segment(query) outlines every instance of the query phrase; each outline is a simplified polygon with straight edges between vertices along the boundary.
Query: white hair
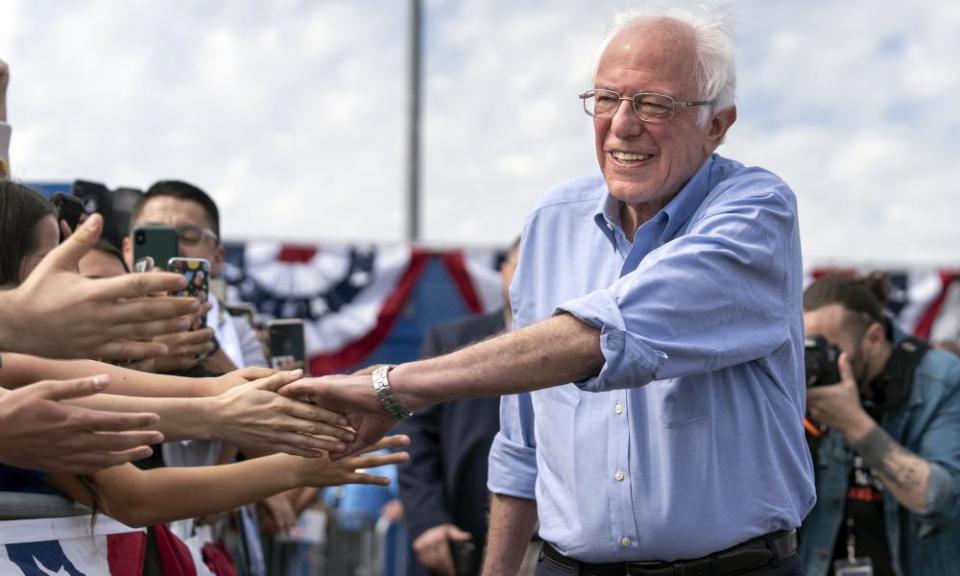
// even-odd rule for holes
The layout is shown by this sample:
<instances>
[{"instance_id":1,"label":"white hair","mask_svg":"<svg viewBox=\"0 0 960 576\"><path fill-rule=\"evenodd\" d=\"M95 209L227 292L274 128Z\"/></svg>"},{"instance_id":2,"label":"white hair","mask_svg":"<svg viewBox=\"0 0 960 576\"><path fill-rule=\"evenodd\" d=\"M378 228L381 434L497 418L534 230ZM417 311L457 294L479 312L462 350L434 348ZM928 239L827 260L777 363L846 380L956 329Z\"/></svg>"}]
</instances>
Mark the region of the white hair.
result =
<instances>
[{"instance_id":1,"label":"white hair","mask_svg":"<svg viewBox=\"0 0 960 576\"><path fill-rule=\"evenodd\" d=\"M691 28L696 39L696 61L694 67L694 79L702 92L692 98L714 101L711 106L704 106L699 110L698 123L703 126L715 111L730 108L735 105L736 80L735 53L735 36L733 28L732 5L715 2L710 4L700 3L679 7L675 1L668 4L653 2L619 12L613 18L599 46L595 59L593 76L595 81L601 57L615 36L625 29L646 21L661 19L673 19Z\"/></svg>"}]
</instances>

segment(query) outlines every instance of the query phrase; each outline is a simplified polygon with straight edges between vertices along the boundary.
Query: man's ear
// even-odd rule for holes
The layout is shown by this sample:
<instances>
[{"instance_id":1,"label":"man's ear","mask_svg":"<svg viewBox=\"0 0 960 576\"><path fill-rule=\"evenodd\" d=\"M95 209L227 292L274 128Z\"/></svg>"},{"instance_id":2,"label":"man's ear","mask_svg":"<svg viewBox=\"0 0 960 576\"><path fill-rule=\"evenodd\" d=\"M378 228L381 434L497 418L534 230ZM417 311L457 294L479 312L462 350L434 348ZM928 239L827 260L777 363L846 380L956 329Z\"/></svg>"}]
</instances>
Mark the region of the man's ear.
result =
<instances>
[{"instance_id":1,"label":"man's ear","mask_svg":"<svg viewBox=\"0 0 960 576\"><path fill-rule=\"evenodd\" d=\"M865 334L865 339L870 346L876 346L886 340L886 331L883 325L879 322L873 322L867 330Z\"/></svg>"},{"instance_id":2,"label":"man's ear","mask_svg":"<svg viewBox=\"0 0 960 576\"><path fill-rule=\"evenodd\" d=\"M708 137L718 144L722 142L728 129L734 124L737 118L737 111L735 106L721 110L715 113L710 120L708 126Z\"/></svg>"}]
</instances>

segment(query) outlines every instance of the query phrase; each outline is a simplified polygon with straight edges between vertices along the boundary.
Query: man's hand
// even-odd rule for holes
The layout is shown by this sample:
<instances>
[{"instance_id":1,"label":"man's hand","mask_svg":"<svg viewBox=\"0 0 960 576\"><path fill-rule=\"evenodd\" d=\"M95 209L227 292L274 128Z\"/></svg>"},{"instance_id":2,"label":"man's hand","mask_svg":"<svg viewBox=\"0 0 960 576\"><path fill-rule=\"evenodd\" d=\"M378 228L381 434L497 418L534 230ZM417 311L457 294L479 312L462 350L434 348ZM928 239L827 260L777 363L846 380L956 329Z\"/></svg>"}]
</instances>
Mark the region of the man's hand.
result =
<instances>
[{"instance_id":1,"label":"man's hand","mask_svg":"<svg viewBox=\"0 0 960 576\"><path fill-rule=\"evenodd\" d=\"M267 498L257 504L262 528L269 533L276 534L287 534L297 523L297 514L286 492L283 492Z\"/></svg>"},{"instance_id":2,"label":"man's hand","mask_svg":"<svg viewBox=\"0 0 960 576\"><path fill-rule=\"evenodd\" d=\"M106 279L85 279L77 273L78 262L95 244L101 233L103 222L101 215L93 215L67 240L45 257L19 288L0 293L0 308L4 321L0 326L0 347L8 351L28 353L53 358L107 358L115 360L139 360L167 353L167 345L145 340L157 335L185 330L189 327L183 317L199 310L199 302L193 297L166 297L144 298L150 293L181 290L187 283L182 275L167 273L129 275Z\"/></svg>"},{"instance_id":3,"label":"man's hand","mask_svg":"<svg viewBox=\"0 0 960 576\"><path fill-rule=\"evenodd\" d=\"M308 378L299 380L283 387L279 391L282 395L306 400L345 416L356 433L356 438L352 441L347 441L345 451L339 454L331 454L331 459L335 460L359 451L377 442L396 424L383 410L373 389L370 377L365 375L336 375L317 378Z\"/></svg>"},{"instance_id":4,"label":"man's hand","mask_svg":"<svg viewBox=\"0 0 960 576\"><path fill-rule=\"evenodd\" d=\"M159 418L155 413L125 414L90 410L64 404L60 400L89 396L103 391L110 380L106 375L63 381L45 381L25 386L13 391L3 391L0 397L0 461L10 465L56 473L89 474L101 469L148 457L152 452L149 446L164 441L160 432L142 430L158 423Z\"/></svg>"},{"instance_id":5,"label":"man's hand","mask_svg":"<svg viewBox=\"0 0 960 576\"><path fill-rule=\"evenodd\" d=\"M412 546L419 562L433 574L444 576L456 576L455 568L450 551L450 541L468 541L472 539L471 534L460 529L452 524L441 524L425 531L413 541Z\"/></svg>"},{"instance_id":6,"label":"man's hand","mask_svg":"<svg viewBox=\"0 0 960 576\"><path fill-rule=\"evenodd\" d=\"M232 388L213 400L214 407L210 416L214 436L243 448L272 452L279 451L305 457L318 457L323 455L323 451L340 452L346 449L345 443L354 440L355 434L344 427L349 424L346 418L323 408L279 395L275 392L282 387L301 378L302 370L290 372L280 372L271 376Z\"/></svg>"},{"instance_id":7,"label":"man's hand","mask_svg":"<svg viewBox=\"0 0 960 576\"><path fill-rule=\"evenodd\" d=\"M812 419L843 434L849 441L851 437L859 437L875 423L862 407L857 383L853 375L846 353L841 353L838 363L842 380L837 384L815 387L807 390L807 410Z\"/></svg>"}]
</instances>

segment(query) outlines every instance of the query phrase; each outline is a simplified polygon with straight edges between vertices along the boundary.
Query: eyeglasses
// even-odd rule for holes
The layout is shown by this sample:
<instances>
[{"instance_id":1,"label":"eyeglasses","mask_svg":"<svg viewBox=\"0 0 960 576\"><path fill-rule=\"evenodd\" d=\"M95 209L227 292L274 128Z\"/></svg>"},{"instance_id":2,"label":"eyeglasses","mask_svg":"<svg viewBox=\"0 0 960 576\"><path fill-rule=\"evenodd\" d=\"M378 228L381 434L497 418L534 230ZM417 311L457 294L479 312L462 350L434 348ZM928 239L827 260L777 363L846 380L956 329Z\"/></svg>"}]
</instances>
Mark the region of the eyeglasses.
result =
<instances>
[{"instance_id":1,"label":"eyeglasses","mask_svg":"<svg viewBox=\"0 0 960 576\"><path fill-rule=\"evenodd\" d=\"M189 224L185 224L174 227L177 232L178 240L185 245L193 246L198 244L206 237L211 239L216 243L220 242L218 236L212 229L196 225Z\"/></svg>"},{"instance_id":2,"label":"eyeglasses","mask_svg":"<svg viewBox=\"0 0 960 576\"><path fill-rule=\"evenodd\" d=\"M583 102L585 112L592 117L601 118L612 118L618 111L621 101L626 100L631 102L633 110L640 120L651 123L664 122L673 118L676 108L710 105L715 100L699 101L681 101L662 94L643 92L630 96L622 96L615 91L603 89L594 89L584 92L578 96Z\"/></svg>"}]
</instances>

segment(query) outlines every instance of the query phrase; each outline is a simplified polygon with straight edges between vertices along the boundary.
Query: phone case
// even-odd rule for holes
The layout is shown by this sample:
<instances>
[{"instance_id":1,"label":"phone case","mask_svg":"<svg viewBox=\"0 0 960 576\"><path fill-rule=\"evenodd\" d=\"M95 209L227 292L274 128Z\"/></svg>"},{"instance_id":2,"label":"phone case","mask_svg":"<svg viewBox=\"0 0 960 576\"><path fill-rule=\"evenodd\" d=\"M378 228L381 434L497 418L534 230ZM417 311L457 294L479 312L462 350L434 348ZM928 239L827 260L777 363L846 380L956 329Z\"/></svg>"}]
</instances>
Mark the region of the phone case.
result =
<instances>
[{"instance_id":1,"label":"phone case","mask_svg":"<svg viewBox=\"0 0 960 576\"><path fill-rule=\"evenodd\" d=\"M203 304L207 303L209 296L210 264L206 259L173 257L169 259L167 269L171 272L179 273L187 279L187 287L175 294L178 296L191 296L196 298ZM206 315L200 315L200 327L206 326Z\"/></svg>"},{"instance_id":2,"label":"phone case","mask_svg":"<svg viewBox=\"0 0 960 576\"><path fill-rule=\"evenodd\" d=\"M146 257L151 257L156 266L165 268L168 264L169 260L177 257L179 247L176 229L171 227L146 225L135 228L133 232L134 250L134 263Z\"/></svg>"}]
</instances>

